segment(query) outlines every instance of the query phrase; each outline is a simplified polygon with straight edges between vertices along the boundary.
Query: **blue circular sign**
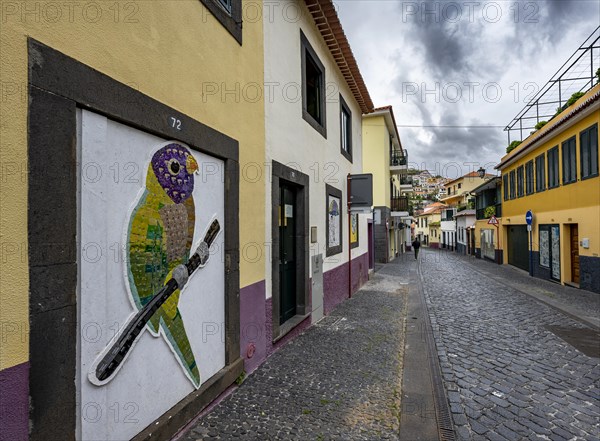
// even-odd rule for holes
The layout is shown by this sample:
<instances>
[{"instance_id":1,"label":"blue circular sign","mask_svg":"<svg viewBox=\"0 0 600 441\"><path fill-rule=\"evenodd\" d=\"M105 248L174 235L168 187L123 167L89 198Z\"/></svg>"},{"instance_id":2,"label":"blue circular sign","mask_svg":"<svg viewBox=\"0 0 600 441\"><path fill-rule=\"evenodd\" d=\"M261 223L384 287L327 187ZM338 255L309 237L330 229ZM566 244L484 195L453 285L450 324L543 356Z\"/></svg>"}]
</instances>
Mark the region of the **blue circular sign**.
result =
<instances>
[{"instance_id":1,"label":"blue circular sign","mask_svg":"<svg viewBox=\"0 0 600 441\"><path fill-rule=\"evenodd\" d=\"M526 221L527 225L532 225L533 218L533 214L531 210L528 210L526 214Z\"/></svg>"}]
</instances>

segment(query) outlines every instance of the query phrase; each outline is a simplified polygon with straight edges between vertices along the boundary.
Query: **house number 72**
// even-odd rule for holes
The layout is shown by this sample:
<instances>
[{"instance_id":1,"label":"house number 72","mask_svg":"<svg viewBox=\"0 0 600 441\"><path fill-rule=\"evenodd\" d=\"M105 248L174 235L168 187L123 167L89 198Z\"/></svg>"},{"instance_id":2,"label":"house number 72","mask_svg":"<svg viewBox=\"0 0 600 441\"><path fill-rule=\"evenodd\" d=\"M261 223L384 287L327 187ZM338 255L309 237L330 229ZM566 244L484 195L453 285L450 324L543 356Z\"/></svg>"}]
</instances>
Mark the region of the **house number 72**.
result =
<instances>
[{"instance_id":1,"label":"house number 72","mask_svg":"<svg viewBox=\"0 0 600 441\"><path fill-rule=\"evenodd\" d=\"M177 130L182 130L182 124L181 120L177 119L174 117L170 117L171 126Z\"/></svg>"}]
</instances>

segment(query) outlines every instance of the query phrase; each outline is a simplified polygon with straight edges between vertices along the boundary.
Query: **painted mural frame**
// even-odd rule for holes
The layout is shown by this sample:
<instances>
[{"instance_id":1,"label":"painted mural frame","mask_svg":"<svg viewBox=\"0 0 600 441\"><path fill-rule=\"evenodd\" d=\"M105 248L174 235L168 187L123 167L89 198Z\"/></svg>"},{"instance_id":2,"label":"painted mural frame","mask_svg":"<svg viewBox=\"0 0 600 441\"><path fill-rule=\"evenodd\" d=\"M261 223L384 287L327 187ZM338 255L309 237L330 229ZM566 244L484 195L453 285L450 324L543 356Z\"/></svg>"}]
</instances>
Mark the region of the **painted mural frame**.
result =
<instances>
[{"instance_id":1,"label":"painted mural frame","mask_svg":"<svg viewBox=\"0 0 600 441\"><path fill-rule=\"evenodd\" d=\"M360 238L359 235L360 228L359 219L359 213L354 213L349 216L351 216L350 226L351 230L350 235L350 248L353 249L358 247Z\"/></svg>"},{"instance_id":2,"label":"painted mural frame","mask_svg":"<svg viewBox=\"0 0 600 441\"><path fill-rule=\"evenodd\" d=\"M203 383L200 389L188 395L132 439L168 439L234 382L243 370L243 360L240 356L239 253L239 142L164 104L58 51L30 38L28 42L29 76L28 137L28 230L30 305L30 358L31 440L62 439L76 439L77 400L76 379L77 374L78 294L78 202L77 125L76 116L77 108L93 111L115 121L163 138L181 141L195 150L224 160L225 198L224 220L227 226L224 237L225 249L225 367ZM180 122L180 130L170 122L172 117Z\"/></svg>"},{"instance_id":3,"label":"painted mural frame","mask_svg":"<svg viewBox=\"0 0 600 441\"><path fill-rule=\"evenodd\" d=\"M325 231L326 233L326 257L332 256L341 253L343 248L343 224L342 220L343 216L343 208L342 191L326 183L325 211L326 223Z\"/></svg>"}]
</instances>

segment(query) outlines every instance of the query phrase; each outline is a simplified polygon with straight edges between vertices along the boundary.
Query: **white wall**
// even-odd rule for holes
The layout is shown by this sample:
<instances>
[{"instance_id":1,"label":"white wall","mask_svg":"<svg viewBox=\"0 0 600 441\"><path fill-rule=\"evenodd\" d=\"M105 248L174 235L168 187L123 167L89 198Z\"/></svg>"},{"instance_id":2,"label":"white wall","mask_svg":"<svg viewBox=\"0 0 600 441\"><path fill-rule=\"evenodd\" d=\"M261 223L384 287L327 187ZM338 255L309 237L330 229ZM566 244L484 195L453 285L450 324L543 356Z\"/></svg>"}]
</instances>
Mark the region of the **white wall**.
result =
<instances>
[{"instance_id":1,"label":"white wall","mask_svg":"<svg viewBox=\"0 0 600 441\"><path fill-rule=\"evenodd\" d=\"M462 243L460 244L467 245L466 236L466 228L474 225L476 220L475 216L472 215L468 216L460 216L456 218L457 227L457 242ZM464 238L461 238L461 236L458 232L461 228L464 230Z\"/></svg>"},{"instance_id":2,"label":"white wall","mask_svg":"<svg viewBox=\"0 0 600 441\"><path fill-rule=\"evenodd\" d=\"M270 84L271 92L265 95L266 141L266 164L274 160L303 172L310 177L309 192L309 226L317 226L319 243L311 244L311 255L322 253L324 260L323 271L326 272L348 261L348 220L346 210L346 178L348 173L361 173L362 149L361 111L339 70L303 2L282 2L277 10L301 11L300 15L290 12L287 17L299 15L297 20L286 19L280 14L274 14L272 20L264 19L265 84ZM301 28L325 68L326 96L326 120L327 140L303 119L301 87L302 81L300 32ZM342 191L344 211L342 220L343 252L325 259L326 246L325 233L326 226L325 199L326 183ZM340 154L340 105L338 97L340 92L352 112L352 138L353 164ZM367 252L367 215L359 215L359 247L352 249L352 259ZM271 241L271 206L266 204L266 240ZM266 259L266 281L271 279L271 259ZM269 178L266 183L266 200L271 201L271 182ZM271 296L271 285L267 283L267 298Z\"/></svg>"}]
</instances>

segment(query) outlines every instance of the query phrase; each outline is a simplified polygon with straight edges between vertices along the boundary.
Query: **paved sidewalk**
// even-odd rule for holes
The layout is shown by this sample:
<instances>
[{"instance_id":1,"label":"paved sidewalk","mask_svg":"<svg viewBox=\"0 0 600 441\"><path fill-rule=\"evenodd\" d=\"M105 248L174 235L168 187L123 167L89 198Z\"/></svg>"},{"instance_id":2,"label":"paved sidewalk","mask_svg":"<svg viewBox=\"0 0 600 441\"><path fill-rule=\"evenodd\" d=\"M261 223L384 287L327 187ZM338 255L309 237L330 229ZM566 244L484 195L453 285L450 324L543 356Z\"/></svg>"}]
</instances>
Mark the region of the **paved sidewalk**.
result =
<instances>
[{"instance_id":1,"label":"paved sidewalk","mask_svg":"<svg viewBox=\"0 0 600 441\"><path fill-rule=\"evenodd\" d=\"M398 439L400 416L401 385L404 343L406 301L408 290L408 272L399 265L390 265L377 273L359 292L336 308L332 313L274 354L262 365L231 395L200 419L179 440L186 441L210 439L281 440L365 440Z\"/></svg>"}]
</instances>

